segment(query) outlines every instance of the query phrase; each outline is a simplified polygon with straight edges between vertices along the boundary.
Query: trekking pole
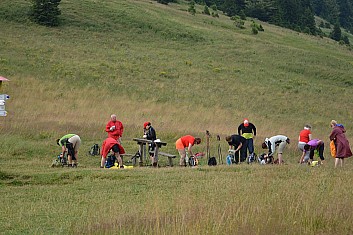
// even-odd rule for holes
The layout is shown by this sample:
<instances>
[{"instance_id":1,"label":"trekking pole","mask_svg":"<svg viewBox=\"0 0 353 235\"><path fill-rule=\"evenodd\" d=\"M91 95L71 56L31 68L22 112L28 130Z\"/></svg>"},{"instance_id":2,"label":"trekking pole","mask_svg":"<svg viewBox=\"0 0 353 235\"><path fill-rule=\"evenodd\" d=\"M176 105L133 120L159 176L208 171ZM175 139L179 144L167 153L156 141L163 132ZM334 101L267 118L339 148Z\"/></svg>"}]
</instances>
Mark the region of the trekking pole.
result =
<instances>
[{"instance_id":1,"label":"trekking pole","mask_svg":"<svg viewBox=\"0 0 353 235\"><path fill-rule=\"evenodd\" d=\"M221 148L220 138L221 140L220 135L217 135L218 145L218 151L219 161L222 165L223 163L223 158Z\"/></svg>"},{"instance_id":2,"label":"trekking pole","mask_svg":"<svg viewBox=\"0 0 353 235\"><path fill-rule=\"evenodd\" d=\"M206 152L207 160L211 159L210 158L210 134L208 130L206 130Z\"/></svg>"}]
</instances>

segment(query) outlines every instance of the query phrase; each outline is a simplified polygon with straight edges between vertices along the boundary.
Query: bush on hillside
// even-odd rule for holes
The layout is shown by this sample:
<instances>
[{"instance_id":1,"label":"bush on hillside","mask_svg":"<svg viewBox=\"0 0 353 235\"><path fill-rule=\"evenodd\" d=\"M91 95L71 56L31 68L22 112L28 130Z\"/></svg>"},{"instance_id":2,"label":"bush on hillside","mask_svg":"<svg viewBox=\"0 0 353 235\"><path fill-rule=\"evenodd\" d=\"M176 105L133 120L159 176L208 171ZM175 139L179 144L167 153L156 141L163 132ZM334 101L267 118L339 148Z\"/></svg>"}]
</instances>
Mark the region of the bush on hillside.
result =
<instances>
[{"instance_id":1,"label":"bush on hillside","mask_svg":"<svg viewBox=\"0 0 353 235\"><path fill-rule=\"evenodd\" d=\"M32 0L33 4L31 9L30 11L30 15L33 21L41 25L50 26L58 26L59 24L59 19L58 17L61 13L59 6L61 0Z\"/></svg>"},{"instance_id":2,"label":"bush on hillside","mask_svg":"<svg viewBox=\"0 0 353 235\"><path fill-rule=\"evenodd\" d=\"M211 14L207 5L204 6L203 14L210 15Z\"/></svg>"},{"instance_id":3,"label":"bush on hillside","mask_svg":"<svg viewBox=\"0 0 353 235\"><path fill-rule=\"evenodd\" d=\"M252 33L256 35L256 33L257 35L259 31L264 31L264 30L261 24L257 24L256 22L252 20L251 26L252 30Z\"/></svg>"},{"instance_id":4,"label":"bush on hillside","mask_svg":"<svg viewBox=\"0 0 353 235\"><path fill-rule=\"evenodd\" d=\"M195 2L192 0L189 4L188 12L192 14L193 15L197 14L196 13Z\"/></svg>"}]
</instances>

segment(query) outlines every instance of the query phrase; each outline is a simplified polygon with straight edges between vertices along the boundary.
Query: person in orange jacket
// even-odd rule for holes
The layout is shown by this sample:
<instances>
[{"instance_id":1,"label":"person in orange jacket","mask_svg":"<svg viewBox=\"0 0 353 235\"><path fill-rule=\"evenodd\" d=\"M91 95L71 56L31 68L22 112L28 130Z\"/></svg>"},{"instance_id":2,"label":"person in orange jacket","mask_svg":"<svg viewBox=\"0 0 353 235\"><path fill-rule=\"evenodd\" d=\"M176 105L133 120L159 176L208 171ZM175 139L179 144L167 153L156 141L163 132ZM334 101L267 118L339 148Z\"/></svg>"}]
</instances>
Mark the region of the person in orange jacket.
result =
<instances>
[{"instance_id":1,"label":"person in orange jacket","mask_svg":"<svg viewBox=\"0 0 353 235\"><path fill-rule=\"evenodd\" d=\"M176 141L176 148L178 151L180 155L180 166L185 166L186 150L186 148L188 152L190 156L190 157L194 155L192 151L192 146L193 148L194 144L198 144L197 145L201 143L201 138L190 136L192 135L187 135L180 138Z\"/></svg>"}]
</instances>

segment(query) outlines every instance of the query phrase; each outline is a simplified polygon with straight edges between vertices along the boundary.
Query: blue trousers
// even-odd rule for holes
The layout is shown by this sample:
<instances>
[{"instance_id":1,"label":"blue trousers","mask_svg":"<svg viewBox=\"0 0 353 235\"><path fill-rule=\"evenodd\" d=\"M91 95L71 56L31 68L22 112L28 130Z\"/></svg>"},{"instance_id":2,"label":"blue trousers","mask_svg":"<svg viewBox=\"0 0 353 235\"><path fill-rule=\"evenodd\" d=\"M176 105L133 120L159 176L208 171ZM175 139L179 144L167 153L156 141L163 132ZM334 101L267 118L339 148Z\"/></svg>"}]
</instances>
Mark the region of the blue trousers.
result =
<instances>
[{"instance_id":1,"label":"blue trousers","mask_svg":"<svg viewBox=\"0 0 353 235\"><path fill-rule=\"evenodd\" d=\"M246 139L245 145L246 147L246 153L248 149L249 153L250 154L254 153L254 151L253 138L249 138L251 139Z\"/></svg>"}]
</instances>

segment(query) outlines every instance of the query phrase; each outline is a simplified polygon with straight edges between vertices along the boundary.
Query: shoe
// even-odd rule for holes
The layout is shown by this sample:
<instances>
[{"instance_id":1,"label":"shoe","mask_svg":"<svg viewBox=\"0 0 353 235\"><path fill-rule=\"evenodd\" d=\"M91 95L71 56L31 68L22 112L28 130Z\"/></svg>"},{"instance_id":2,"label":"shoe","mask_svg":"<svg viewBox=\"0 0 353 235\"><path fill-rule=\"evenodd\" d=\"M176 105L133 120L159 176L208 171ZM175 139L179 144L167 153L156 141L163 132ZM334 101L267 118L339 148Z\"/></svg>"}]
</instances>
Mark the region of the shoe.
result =
<instances>
[{"instance_id":1,"label":"shoe","mask_svg":"<svg viewBox=\"0 0 353 235\"><path fill-rule=\"evenodd\" d=\"M123 169L124 167L125 166L120 166L120 169Z\"/></svg>"}]
</instances>

